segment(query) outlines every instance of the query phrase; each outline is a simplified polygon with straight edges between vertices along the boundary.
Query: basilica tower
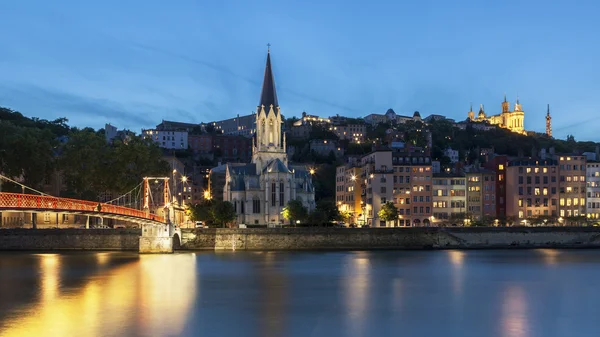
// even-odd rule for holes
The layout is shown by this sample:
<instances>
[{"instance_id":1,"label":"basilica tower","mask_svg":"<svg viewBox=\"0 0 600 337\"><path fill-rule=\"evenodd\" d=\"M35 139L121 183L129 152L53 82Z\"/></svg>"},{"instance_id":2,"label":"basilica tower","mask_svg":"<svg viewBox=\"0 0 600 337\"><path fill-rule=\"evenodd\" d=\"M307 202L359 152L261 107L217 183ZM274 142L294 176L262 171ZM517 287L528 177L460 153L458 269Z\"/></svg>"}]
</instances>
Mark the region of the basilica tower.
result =
<instances>
[{"instance_id":1,"label":"basilica tower","mask_svg":"<svg viewBox=\"0 0 600 337\"><path fill-rule=\"evenodd\" d=\"M287 165L287 156L285 146L285 134L282 138L282 119L278 102L269 49L268 51L264 76L260 99L256 114L256 131L255 138L252 150L253 151L252 162L257 165L257 170L261 170L270 162L277 158Z\"/></svg>"}]
</instances>

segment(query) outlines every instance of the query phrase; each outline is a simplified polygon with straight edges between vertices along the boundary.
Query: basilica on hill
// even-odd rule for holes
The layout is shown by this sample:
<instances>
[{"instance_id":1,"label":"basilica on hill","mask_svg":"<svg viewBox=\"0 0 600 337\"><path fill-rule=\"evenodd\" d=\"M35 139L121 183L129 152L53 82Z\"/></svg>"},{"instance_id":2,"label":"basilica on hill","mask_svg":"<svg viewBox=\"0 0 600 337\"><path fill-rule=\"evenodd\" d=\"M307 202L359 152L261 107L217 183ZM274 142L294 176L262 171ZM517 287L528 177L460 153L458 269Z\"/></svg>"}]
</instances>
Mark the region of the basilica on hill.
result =
<instances>
[{"instance_id":1,"label":"basilica on hill","mask_svg":"<svg viewBox=\"0 0 600 337\"><path fill-rule=\"evenodd\" d=\"M510 109L510 105L505 96L501 106L502 106L502 112L497 115L486 116L483 105L480 105L479 113L475 117L475 112L473 111L472 106L468 114L468 120L476 122L486 122L492 125L496 125L500 127L508 129L513 132L521 134L526 134L524 127L524 112L518 98L517 99L512 112Z\"/></svg>"},{"instance_id":2,"label":"basilica on hill","mask_svg":"<svg viewBox=\"0 0 600 337\"><path fill-rule=\"evenodd\" d=\"M266 224L270 225L281 224L285 222L282 213L289 200L298 200L310 211L315 208L315 196L311 173L304 165L290 165L286 151L286 138L282 130L282 118L276 93L274 77L271 66L270 50L268 51L260 101L255 114L256 132L253 139L252 154L252 162L247 164L235 163L226 164L225 183L223 191L223 200L231 202L234 206L237 214L237 223L244 224Z\"/></svg>"}]
</instances>

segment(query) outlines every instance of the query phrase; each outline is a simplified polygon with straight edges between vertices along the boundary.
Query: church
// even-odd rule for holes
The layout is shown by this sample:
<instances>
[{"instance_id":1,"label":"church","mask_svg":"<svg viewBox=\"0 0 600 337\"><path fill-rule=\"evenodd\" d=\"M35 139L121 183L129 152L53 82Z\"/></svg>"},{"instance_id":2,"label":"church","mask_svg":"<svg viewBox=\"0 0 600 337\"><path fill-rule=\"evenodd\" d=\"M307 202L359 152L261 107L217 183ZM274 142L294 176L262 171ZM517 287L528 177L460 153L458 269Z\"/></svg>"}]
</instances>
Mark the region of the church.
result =
<instances>
[{"instance_id":1,"label":"church","mask_svg":"<svg viewBox=\"0 0 600 337\"><path fill-rule=\"evenodd\" d=\"M287 204L291 200L299 200L311 212L315 207L314 187L312 181L311 171L301 165L290 165L286 151L286 137L282 130L282 117L277 97L269 50L267 56L265 72L259 104L256 111L256 132L253 139L252 150L252 162L247 164L231 163L226 164L225 183L223 191L223 200L231 202L234 206L237 216L237 224L243 224L280 225L286 223L282 213Z\"/></svg>"},{"instance_id":2,"label":"church","mask_svg":"<svg viewBox=\"0 0 600 337\"><path fill-rule=\"evenodd\" d=\"M517 99L513 111L510 111L510 105L505 96L502 105L502 110L501 114L495 115L487 116L482 105L476 118L474 113L472 107L468 113L468 120L476 122L486 122L492 125L496 125L502 128L506 128L515 133L526 134L524 127L524 113L517 97Z\"/></svg>"}]
</instances>

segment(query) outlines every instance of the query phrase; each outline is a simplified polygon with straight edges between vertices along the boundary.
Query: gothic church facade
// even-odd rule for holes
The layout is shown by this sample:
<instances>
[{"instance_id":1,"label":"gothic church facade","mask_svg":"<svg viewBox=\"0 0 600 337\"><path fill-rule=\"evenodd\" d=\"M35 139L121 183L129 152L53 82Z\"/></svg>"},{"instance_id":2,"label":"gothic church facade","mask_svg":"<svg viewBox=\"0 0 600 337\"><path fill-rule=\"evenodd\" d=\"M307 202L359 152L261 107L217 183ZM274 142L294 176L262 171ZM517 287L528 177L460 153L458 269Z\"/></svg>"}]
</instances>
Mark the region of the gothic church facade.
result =
<instances>
[{"instance_id":1,"label":"gothic church facade","mask_svg":"<svg viewBox=\"0 0 600 337\"><path fill-rule=\"evenodd\" d=\"M223 200L233 203L237 216L237 223L242 224L280 225L286 223L282 212L290 200L299 200L310 211L315 208L314 188L310 171L304 165L290 165L286 151L286 138L282 130L282 118L277 98L274 78L271 65L270 51L268 51L264 79L259 104L256 111L256 132L253 139L252 154L252 162L247 164L233 163L227 163Z\"/></svg>"}]
</instances>

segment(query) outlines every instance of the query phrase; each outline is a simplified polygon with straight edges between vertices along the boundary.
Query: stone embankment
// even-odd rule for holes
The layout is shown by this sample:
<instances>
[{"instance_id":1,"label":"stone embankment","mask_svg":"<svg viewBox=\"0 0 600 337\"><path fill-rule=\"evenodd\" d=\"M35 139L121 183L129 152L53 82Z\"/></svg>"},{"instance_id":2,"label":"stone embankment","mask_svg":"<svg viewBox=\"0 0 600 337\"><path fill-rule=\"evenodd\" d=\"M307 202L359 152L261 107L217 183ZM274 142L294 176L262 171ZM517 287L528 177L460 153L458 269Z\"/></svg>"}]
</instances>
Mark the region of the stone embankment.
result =
<instances>
[{"instance_id":1,"label":"stone embankment","mask_svg":"<svg viewBox=\"0 0 600 337\"><path fill-rule=\"evenodd\" d=\"M264 229L205 229L183 230L181 244L181 249L196 250L303 250L336 249L342 250L353 249L469 249L504 248L600 248L600 227L562 227L528 228L524 227L482 228L470 227L472 228L378 228L362 229L314 228Z\"/></svg>"},{"instance_id":2,"label":"stone embankment","mask_svg":"<svg viewBox=\"0 0 600 337\"><path fill-rule=\"evenodd\" d=\"M35 250L42 251L65 250L128 250L137 251L139 247L139 239L142 231L138 229L28 229L0 229L0 250Z\"/></svg>"},{"instance_id":3,"label":"stone embankment","mask_svg":"<svg viewBox=\"0 0 600 337\"><path fill-rule=\"evenodd\" d=\"M562 227L528 228L512 227L510 228L378 228L362 229L316 228L262 229L204 229L182 230L181 249L186 250L345 250L390 249L473 249L496 248L600 248L600 227ZM37 229L0 229L0 250L36 250L41 251L64 250L125 250L138 251L141 231L134 229Z\"/></svg>"}]
</instances>

